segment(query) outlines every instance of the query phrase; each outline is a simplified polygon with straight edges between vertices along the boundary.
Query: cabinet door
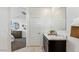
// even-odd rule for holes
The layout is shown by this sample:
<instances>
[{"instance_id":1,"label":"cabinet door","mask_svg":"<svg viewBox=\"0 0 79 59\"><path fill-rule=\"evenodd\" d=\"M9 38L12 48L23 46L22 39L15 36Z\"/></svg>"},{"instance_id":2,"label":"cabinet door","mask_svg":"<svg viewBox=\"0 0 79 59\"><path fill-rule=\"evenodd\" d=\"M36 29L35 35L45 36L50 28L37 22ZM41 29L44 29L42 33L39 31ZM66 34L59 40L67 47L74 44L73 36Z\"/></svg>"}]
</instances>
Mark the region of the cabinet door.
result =
<instances>
[{"instance_id":1,"label":"cabinet door","mask_svg":"<svg viewBox=\"0 0 79 59\"><path fill-rule=\"evenodd\" d=\"M49 41L49 52L66 52L66 40L51 40L53 41Z\"/></svg>"}]
</instances>

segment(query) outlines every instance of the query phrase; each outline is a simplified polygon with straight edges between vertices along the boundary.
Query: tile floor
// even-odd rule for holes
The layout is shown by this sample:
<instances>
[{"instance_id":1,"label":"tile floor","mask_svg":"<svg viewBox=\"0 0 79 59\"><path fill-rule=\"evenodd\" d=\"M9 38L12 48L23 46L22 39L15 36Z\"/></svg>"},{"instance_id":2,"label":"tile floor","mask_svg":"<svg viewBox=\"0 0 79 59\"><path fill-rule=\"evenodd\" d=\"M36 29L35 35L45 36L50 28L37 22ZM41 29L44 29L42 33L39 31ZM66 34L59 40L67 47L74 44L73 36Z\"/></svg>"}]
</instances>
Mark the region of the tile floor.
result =
<instances>
[{"instance_id":1,"label":"tile floor","mask_svg":"<svg viewBox=\"0 0 79 59\"><path fill-rule=\"evenodd\" d=\"M13 52L43 52L43 48L41 47L27 47L25 48L19 49Z\"/></svg>"}]
</instances>

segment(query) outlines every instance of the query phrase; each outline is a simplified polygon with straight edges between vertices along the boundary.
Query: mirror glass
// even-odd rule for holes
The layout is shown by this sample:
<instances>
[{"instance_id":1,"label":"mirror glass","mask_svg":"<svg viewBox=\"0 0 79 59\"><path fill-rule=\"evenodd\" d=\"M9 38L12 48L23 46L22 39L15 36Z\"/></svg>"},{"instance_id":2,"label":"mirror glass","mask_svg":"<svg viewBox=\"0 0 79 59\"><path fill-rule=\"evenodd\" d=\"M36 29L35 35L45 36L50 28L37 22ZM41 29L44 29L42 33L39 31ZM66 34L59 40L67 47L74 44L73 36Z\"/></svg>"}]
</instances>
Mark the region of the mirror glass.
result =
<instances>
[{"instance_id":1,"label":"mirror glass","mask_svg":"<svg viewBox=\"0 0 79 59\"><path fill-rule=\"evenodd\" d=\"M16 31L18 28L19 30L19 23L14 23Z\"/></svg>"}]
</instances>

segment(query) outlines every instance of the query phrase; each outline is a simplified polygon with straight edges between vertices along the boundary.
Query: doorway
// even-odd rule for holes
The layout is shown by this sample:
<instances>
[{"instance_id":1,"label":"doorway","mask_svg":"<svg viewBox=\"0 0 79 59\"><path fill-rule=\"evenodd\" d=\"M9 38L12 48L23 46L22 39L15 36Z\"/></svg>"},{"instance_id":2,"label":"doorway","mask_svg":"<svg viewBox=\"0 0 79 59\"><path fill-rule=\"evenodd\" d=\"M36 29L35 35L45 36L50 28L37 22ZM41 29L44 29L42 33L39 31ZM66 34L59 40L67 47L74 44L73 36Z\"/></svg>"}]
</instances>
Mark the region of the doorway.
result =
<instances>
[{"instance_id":1,"label":"doorway","mask_svg":"<svg viewBox=\"0 0 79 59\"><path fill-rule=\"evenodd\" d=\"M12 7L14 8L10 8L10 23L12 24L10 24L11 38L11 51L13 51L26 47L26 8L20 7Z\"/></svg>"}]
</instances>

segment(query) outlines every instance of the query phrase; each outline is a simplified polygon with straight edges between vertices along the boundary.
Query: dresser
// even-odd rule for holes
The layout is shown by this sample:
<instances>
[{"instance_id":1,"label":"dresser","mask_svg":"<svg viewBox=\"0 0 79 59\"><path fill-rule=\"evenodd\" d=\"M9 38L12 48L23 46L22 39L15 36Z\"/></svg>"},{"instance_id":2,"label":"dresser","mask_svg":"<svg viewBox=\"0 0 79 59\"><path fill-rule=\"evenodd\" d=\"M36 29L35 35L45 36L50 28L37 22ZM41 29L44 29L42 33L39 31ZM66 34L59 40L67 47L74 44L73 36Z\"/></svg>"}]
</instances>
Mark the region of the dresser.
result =
<instances>
[{"instance_id":1,"label":"dresser","mask_svg":"<svg viewBox=\"0 0 79 59\"><path fill-rule=\"evenodd\" d=\"M61 36L56 36L44 34L43 37L43 43L44 51L47 52L66 52L66 38L65 38Z\"/></svg>"}]
</instances>

